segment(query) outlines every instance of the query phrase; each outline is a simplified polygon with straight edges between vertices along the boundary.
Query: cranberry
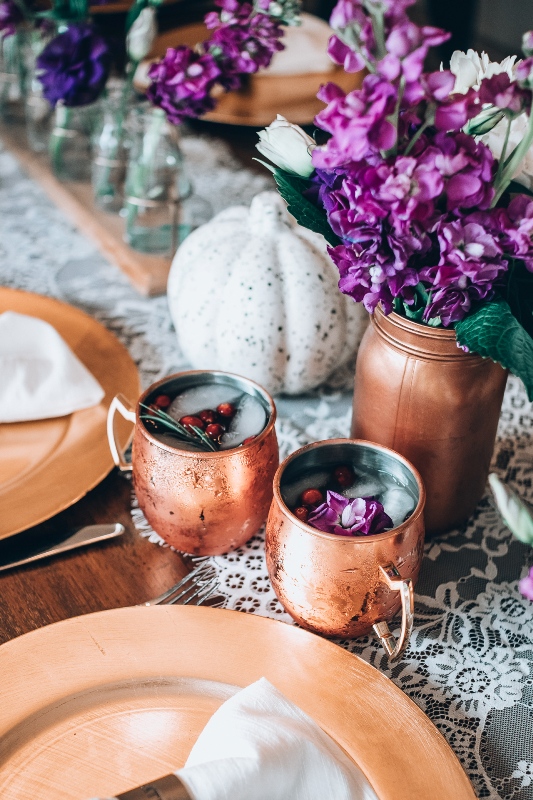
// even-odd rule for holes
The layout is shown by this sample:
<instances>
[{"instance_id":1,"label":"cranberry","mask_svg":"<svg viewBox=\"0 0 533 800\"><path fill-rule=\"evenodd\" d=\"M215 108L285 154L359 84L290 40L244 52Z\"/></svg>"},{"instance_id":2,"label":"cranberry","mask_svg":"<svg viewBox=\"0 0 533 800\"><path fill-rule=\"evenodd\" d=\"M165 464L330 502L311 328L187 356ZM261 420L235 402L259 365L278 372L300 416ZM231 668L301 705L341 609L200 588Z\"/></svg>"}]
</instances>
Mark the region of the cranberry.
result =
<instances>
[{"instance_id":1,"label":"cranberry","mask_svg":"<svg viewBox=\"0 0 533 800\"><path fill-rule=\"evenodd\" d=\"M309 510L305 507L304 506L300 506L293 511L294 514L300 521L307 522L309 514Z\"/></svg>"},{"instance_id":2,"label":"cranberry","mask_svg":"<svg viewBox=\"0 0 533 800\"><path fill-rule=\"evenodd\" d=\"M199 412L198 416L202 421L208 425L212 424L217 422L218 416L216 412L210 409L206 409Z\"/></svg>"},{"instance_id":3,"label":"cranberry","mask_svg":"<svg viewBox=\"0 0 533 800\"><path fill-rule=\"evenodd\" d=\"M236 411L235 406L230 403L222 403L218 405L216 410L219 415L224 418L230 418L234 416Z\"/></svg>"},{"instance_id":4,"label":"cranberry","mask_svg":"<svg viewBox=\"0 0 533 800\"><path fill-rule=\"evenodd\" d=\"M218 441L222 435L225 431L225 428L220 424L215 423L211 424L208 424L205 429L205 433L213 440Z\"/></svg>"},{"instance_id":5,"label":"cranberry","mask_svg":"<svg viewBox=\"0 0 533 800\"><path fill-rule=\"evenodd\" d=\"M355 477L353 472L351 468L346 466L340 466L335 469L333 474L335 479L339 485L343 488L347 488L353 485Z\"/></svg>"},{"instance_id":6,"label":"cranberry","mask_svg":"<svg viewBox=\"0 0 533 800\"><path fill-rule=\"evenodd\" d=\"M193 427L201 428L199 429L204 430L204 422L200 418L196 416L189 415L181 418L179 421L182 426L189 430Z\"/></svg>"},{"instance_id":7,"label":"cranberry","mask_svg":"<svg viewBox=\"0 0 533 800\"><path fill-rule=\"evenodd\" d=\"M256 439L256 435L251 435L253 436L247 437L244 441L243 439L242 445L246 445L255 440Z\"/></svg>"},{"instance_id":8,"label":"cranberry","mask_svg":"<svg viewBox=\"0 0 533 800\"><path fill-rule=\"evenodd\" d=\"M155 399L153 405L157 408L161 409L165 409L169 407L171 403L171 398L167 395L158 395Z\"/></svg>"},{"instance_id":9,"label":"cranberry","mask_svg":"<svg viewBox=\"0 0 533 800\"><path fill-rule=\"evenodd\" d=\"M321 504L324 500L323 495L321 491L315 488L309 488L304 491L301 496L301 502L306 506L315 506Z\"/></svg>"}]
</instances>

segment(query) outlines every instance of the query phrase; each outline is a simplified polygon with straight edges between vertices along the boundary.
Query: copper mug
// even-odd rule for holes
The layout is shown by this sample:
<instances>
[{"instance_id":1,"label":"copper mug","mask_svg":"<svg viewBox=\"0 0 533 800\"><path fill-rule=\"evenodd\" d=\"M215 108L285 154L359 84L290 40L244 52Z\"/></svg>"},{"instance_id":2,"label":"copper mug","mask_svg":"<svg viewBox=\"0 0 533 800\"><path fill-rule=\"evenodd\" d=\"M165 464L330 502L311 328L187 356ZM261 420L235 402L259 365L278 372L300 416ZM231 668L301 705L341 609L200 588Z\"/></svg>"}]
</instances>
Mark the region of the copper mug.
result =
<instances>
[{"instance_id":1,"label":"copper mug","mask_svg":"<svg viewBox=\"0 0 533 800\"><path fill-rule=\"evenodd\" d=\"M189 371L168 377L150 386L140 397L135 411L120 394L112 400L108 416L108 438L114 461L122 471L132 471L135 489L139 505L150 525L167 543L182 552L197 555L219 555L242 546L265 522L272 497L272 481L279 462L278 446L275 429L276 410L272 398L261 386L243 377L218 371ZM186 450L153 436L140 419L141 404L148 405L160 394L176 395L190 388L207 383L224 383L253 396L261 402L267 413L267 424L254 440L237 448L215 452ZM116 442L114 432L114 418L117 411L134 424L131 464L126 461Z\"/></svg>"},{"instance_id":2,"label":"copper mug","mask_svg":"<svg viewBox=\"0 0 533 800\"><path fill-rule=\"evenodd\" d=\"M413 587L418 575L423 555L425 490L418 471L404 458L388 448L361 440L336 439L311 444L294 453L281 464L274 477L274 495L266 527L266 561L271 582L277 596L290 615L303 627L329 637L353 638L365 635L373 630L383 645L391 661L397 659L406 647L412 630L414 615ZM341 536L322 532L298 519L283 501L283 488L309 472L333 468L341 464L351 464L357 475L374 474L381 472L393 476L399 484L407 487L417 500L415 509L405 522L383 533L365 536ZM402 628L397 642L387 624L402 607Z\"/></svg>"}]
</instances>

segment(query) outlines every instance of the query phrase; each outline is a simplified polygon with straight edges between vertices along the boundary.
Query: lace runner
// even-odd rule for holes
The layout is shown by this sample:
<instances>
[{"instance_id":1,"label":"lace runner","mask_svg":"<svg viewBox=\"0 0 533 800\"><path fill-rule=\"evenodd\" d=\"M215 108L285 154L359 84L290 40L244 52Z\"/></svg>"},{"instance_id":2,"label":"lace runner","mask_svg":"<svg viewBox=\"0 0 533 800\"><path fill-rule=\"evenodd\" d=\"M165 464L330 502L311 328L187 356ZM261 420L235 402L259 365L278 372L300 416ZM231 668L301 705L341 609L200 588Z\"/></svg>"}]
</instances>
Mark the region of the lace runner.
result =
<instances>
[{"instance_id":1,"label":"lace runner","mask_svg":"<svg viewBox=\"0 0 533 800\"><path fill-rule=\"evenodd\" d=\"M467 526L428 542L417 588L415 628L409 648L400 662L390 668L379 645L371 638L337 642L387 674L432 720L458 756L480 799L533 800L533 605L518 593L518 582L533 561L533 551L513 539L496 512L487 493ZM140 369L144 386L187 367L172 327L165 297L143 298L130 286L125 277L96 251L95 246L76 231L31 180L26 177L10 154L0 149L0 283L56 297L89 312L125 343ZM307 442L348 434L350 421L350 385L353 368L344 368L321 390L296 399L277 398L279 418L277 429L282 458ZM212 203L215 212L234 203L249 203L255 193L271 186L270 179L241 168L221 141L204 137L185 137L183 147L198 196ZM492 468L524 498L533 503L533 446L531 439L533 412L521 383L511 376L506 392ZM234 553L213 558L227 607L291 622L270 588L264 561L263 534L259 534ZM156 542L160 538L150 529L138 508L132 511L138 532Z\"/></svg>"}]
</instances>

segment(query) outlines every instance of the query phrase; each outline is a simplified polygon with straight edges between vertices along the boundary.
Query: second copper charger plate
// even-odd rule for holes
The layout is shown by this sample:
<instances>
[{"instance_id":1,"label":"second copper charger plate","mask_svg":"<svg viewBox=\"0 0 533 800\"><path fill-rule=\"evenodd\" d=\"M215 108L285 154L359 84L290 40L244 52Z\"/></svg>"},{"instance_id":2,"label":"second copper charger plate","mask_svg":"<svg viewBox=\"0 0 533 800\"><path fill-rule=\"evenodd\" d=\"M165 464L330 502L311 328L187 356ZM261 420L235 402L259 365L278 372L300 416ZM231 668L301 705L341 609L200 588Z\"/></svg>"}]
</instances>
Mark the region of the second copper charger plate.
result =
<instances>
[{"instance_id":1,"label":"second copper charger plate","mask_svg":"<svg viewBox=\"0 0 533 800\"><path fill-rule=\"evenodd\" d=\"M117 609L88 615L53 624L0 646L0 797L4 800L81 800L92 797L109 797L156 779L183 766L194 742L214 711L237 690L265 677L315 720L350 757L366 777L380 800L476 800L469 781L448 744L420 709L375 668L331 642L284 623L234 611L186 606L158 606Z\"/></svg>"},{"instance_id":2,"label":"second copper charger plate","mask_svg":"<svg viewBox=\"0 0 533 800\"><path fill-rule=\"evenodd\" d=\"M73 504L99 483L112 470L113 462L106 436L107 409L114 395L121 392L133 402L139 396L140 386L137 368L126 350L113 334L84 312L51 298L18 290L0 287L0 313L9 310L43 319L53 326L106 391L100 405L54 419L0 424L0 540L43 522ZM125 445L131 432L131 425L122 421L118 433L119 440Z\"/></svg>"}]
</instances>

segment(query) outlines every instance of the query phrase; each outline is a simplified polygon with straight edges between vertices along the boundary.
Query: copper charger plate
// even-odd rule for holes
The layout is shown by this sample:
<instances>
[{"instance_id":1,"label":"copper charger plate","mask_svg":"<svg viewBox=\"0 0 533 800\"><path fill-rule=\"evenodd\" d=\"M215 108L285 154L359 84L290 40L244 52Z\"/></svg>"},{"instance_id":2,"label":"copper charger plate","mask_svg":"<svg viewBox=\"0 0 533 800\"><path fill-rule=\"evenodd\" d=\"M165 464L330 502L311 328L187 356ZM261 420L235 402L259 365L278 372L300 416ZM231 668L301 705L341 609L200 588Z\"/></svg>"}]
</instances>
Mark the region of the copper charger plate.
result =
<instances>
[{"instance_id":1,"label":"copper charger plate","mask_svg":"<svg viewBox=\"0 0 533 800\"><path fill-rule=\"evenodd\" d=\"M330 71L314 73L287 75L269 75L268 73L249 76L246 87L238 91L222 93L218 96L216 109L203 116L202 120L225 124L258 127L268 126L279 113L295 124L306 125L312 124L315 116L324 108L324 103L315 97L321 85L331 81L338 84L347 92L360 87L364 73L352 74L346 73L342 67L336 67ZM185 44L190 47L207 39L210 33L202 23L194 23L165 32L157 37L150 57L152 61L165 55L167 48ZM146 85L138 85L139 90L146 89Z\"/></svg>"},{"instance_id":2,"label":"copper charger plate","mask_svg":"<svg viewBox=\"0 0 533 800\"><path fill-rule=\"evenodd\" d=\"M0 313L10 310L40 318L51 324L105 389L105 397L98 406L53 419L0 425L0 540L40 523L72 505L100 482L112 470L113 462L107 441L106 428L107 409L114 395L120 392L133 402L139 396L140 386L137 368L126 350L116 337L87 314L67 304L36 294L0 287ZM118 435L125 446L132 426L125 423L118 428Z\"/></svg>"},{"instance_id":3,"label":"copper charger plate","mask_svg":"<svg viewBox=\"0 0 533 800\"><path fill-rule=\"evenodd\" d=\"M310 716L343 748L369 781L380 800L476 800L469 781L448 744L422 711L380 672L336 644L284 623L234 611L186 606L116 608L52 624L0 646L0 795L3 800L81 800L92 797L108 797L154 780L183 766L194 742L213 712L235 691L265 677Z\"/></svg>"}]
</instances>

